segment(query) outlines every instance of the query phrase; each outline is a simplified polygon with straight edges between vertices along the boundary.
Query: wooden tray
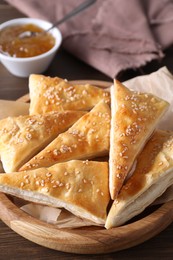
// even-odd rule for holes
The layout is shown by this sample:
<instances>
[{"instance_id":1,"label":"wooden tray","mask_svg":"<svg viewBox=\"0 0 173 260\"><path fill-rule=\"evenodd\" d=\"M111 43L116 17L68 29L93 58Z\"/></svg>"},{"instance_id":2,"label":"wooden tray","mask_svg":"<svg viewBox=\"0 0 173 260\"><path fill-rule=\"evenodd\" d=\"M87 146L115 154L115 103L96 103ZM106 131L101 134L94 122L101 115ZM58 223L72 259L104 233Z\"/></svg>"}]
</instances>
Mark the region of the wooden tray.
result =
<instances>
[{"instance_id":1,"label":"wooden tray","mask_svg":"<svg viewBox=\"0 0 173 260\"><path fill-rule=\"evenodd\" d=\"M118 251L135 246L151 238L159 233L167 227L173 220L173 201L168 202L153 210L152 207L137 217L137 220L133 219L131 223L125 225L120 227L107 230L101 227L89 227L74 229L58 229L54 224L49 224L32 217L23 211L9 199L9 197L2 193L0 193L0 217L4 223L5 223L13 230L20 235L29 240L45 247L65 252L81 254L99 254ZM98 81L85 81L72 81L79 84L88 82L101 87L108 87L113 83ZM29 95L25 95L18 100L26 102L29 101Z\"/></svg>"}]
</instances>

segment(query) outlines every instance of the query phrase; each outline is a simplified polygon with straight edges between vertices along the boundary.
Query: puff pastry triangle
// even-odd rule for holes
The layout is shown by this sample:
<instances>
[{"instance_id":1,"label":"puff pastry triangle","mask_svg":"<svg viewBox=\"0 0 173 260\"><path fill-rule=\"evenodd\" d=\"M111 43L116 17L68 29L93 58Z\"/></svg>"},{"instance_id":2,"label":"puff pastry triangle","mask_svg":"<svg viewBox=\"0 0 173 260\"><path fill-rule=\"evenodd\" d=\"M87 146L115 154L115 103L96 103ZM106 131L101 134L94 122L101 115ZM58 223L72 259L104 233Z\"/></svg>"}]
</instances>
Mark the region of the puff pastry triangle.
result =
<instances>
[{"instance_id":1,"label":"puff pastry triangle","mask_svg":"<svg viewBox=\"0 0 173 260\"><path fill-rule=\"evenodd\" d=\"M110 93L103 89L90 85L91 84L77 85L71 84L71 83L58 77L54 77L54 78L46 76L41 75L32 74L29 78L30 105L30 114L36 114L43 113L56 110L56 111L71 110L89 110L93 108L97 103L103 99L109 101L110 97Z\"/></svg>"},{"instance_id":2,"label":"puff pastry triangle","mask_svg":"<svg viewBox=\"0 0 173 260\"><path fill-rule=\"evenodd\" d=\"M66 111L62 112L53 112L47 113L43 115L25 115L27 116L10 117L0 120L0 156L5 172L11 172L16 171L25 163L41 150L59 134L65 131L75 122L82 116L86 113L85 112L79 111Z\"/></svg>"},{"instance_id":3,"label":"puff pastry triangle","mask_svg":"<svg viewBox=\"0 0 173 260\"><path fill-rule=\"evenodd\" d=\"M152 134L161 118L169 106L168 102L165 101L151 94L139 93L128 89L124 85L117 81L116 80L111 88L111 112L112 116L111 119L110 142L110 177L109 181L111 197L113 199L115 199L119 192L128 174L131 169L135 159L144 146L146 142Z\"/></svg>"},{"instance_id":4,"label":"puff pastry triangle","mask_svg":"<svg viewBox=\"0 0 173 260\"><path fill-rule=\"evenodd\" d=\"M106 210L110 199L108 184L108 162L80 161L75 160L62 163L56 164L49 168L41 168L26 172L16 172L12 174L0 174L0 191L19 197L26 200L41 204L57 207L63 207L79 217L88 219L99 224L104 224L107 214Z\"/></svg>"},{"instance_id":5,"label":"puff pastry triangle","mask_svg":"<svg viewBox=\"0 0 173 260\"><path fill-rule=\"evenodd\" d=\"M154 134L150 140L146 145L141 153L138 158L136 168L134 174L130 177L122 188L119 194L113 204L108 214L106 222L106 228L111 228L116 226L120 226L136 215L140 213L157 198L162 195L167 188L173 184L173 132L169 132L158 130Z\"/></svg>"},{"instance_id":6,"label":"puff pastry triangle","mask_svg":"<svg viewBox=\"0 0 173 260\"><path fill-rule=\"evenodd\" d=\"M50 143L47 147L34 157L19 170L27 170L35 168L44 167L48 167L56 163L74 159L88 159L108 155L109 151L110 127L110 109L108 105L103 101L101 101L89 112L82 117L70 128L65 132L61 134Z\"/></svg>"}]
</instances>

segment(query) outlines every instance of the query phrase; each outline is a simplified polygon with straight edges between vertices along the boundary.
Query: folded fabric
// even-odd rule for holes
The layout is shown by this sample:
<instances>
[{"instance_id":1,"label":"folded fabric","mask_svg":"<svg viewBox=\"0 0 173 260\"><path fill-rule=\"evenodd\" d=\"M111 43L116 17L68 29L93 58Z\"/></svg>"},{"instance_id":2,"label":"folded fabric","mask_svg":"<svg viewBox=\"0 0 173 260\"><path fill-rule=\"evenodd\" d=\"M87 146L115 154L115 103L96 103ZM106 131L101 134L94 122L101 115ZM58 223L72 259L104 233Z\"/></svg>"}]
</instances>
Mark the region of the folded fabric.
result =
<instances>
[{"instance_id":1,"label":"folded fabric","mask_svg":"<svg viewBox=\"0 0 173 260\"><path fill-rule=\"evenodd\" d=\"M131 0L128 4L128 9L126 0L108 0L104 1L98 0L95 5L91 6L82 13L73 18L69 21L59 27L63 34L63 44L64 48L82 60L106 74L112 77L116 76L121 71L130 68L137 68L154 59L159 59L164 56L162 50L173 43L173 36L172 32L173 20L173 0L148 0L144 1L140 0ZM30 17L35 17L45 19L54 22L62 17L76 6L80 4L78 0L66 0L65 2L60 0L44 0L40 1L34 0L27 1L19 0L5 0Z\"/></svg>"}]
</instances>

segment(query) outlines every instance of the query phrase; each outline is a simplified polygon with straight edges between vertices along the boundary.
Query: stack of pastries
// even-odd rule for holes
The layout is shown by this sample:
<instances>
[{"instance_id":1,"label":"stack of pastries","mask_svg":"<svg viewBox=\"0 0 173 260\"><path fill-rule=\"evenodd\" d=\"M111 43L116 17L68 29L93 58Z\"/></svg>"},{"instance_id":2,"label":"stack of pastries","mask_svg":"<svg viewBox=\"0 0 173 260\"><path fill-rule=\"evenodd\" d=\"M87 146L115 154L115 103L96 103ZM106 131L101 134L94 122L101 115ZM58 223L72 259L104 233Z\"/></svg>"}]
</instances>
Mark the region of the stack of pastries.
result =
<instances>
[{"instance_id":1,"label":"stack of pastries","mask_svg":"<svg viewBox=\"0 0 173 260\"><path fill-rule=\"evenodd\" d=\"M168 102L149 93L143 93L132 91L116 80L110 88L106 89L96 87L89 84L76 85L57 77L53 78L41 75L32 74L29 78L29 88L30 100L29 115L23 115L16 117L8 117L0 120L0 156L5 173L0 174L0 191L32 202L65 209L82 218L92 220L96 224L102 225L108 229L125 224L128 220L141 212L157 198L162 195L167 188L173 184L173 131L163 131L156 128L169 106Z\"/></svg>"}]
</instances>

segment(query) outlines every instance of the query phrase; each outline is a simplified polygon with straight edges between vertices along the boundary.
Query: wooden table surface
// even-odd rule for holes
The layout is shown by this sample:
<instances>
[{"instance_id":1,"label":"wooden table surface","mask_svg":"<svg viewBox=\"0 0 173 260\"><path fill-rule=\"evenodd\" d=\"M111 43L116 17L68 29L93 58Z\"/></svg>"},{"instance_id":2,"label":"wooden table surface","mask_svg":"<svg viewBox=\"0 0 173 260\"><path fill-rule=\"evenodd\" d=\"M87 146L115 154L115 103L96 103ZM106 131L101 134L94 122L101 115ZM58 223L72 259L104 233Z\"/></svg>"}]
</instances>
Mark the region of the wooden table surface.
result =
<instances>
[{"instance_id":1,"label":"wooden table surface","mask_svg":"<svg viewBox=\"0 0 173 260\"><path fill-rule=\"evenodd\" d=\"M96 255L78 255L60 252L42 247L27 240L14 232L1 221L0 222L0 260L23 259L90 259L122 259L120 260L129 259L164 259L162 260L172 259L173 255L173 223L165 230L157 236L142 244L126 250L100 256ZM57 76L71 80L76 79L93 79L109 81L112 79L92 68L74 57L62 49L61 48L48 70L45 73L45 75L53 76ZM28 79L24 79L13 76L0 64L0 99L15 100L28 92ZM165 52L165 58L159 62L154 61L139 70L134 71L130 70L124 72L118 75L118 79L122 81L133 77L137 75L151 73L165 64L173 74L173 45L167 50ZM7 5L4 1L0 0L0 23L12 19L25 16L11 6Z\"/></svg>"}]
</instances>

